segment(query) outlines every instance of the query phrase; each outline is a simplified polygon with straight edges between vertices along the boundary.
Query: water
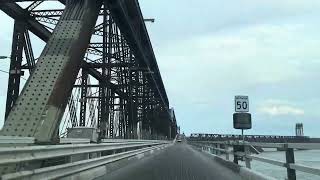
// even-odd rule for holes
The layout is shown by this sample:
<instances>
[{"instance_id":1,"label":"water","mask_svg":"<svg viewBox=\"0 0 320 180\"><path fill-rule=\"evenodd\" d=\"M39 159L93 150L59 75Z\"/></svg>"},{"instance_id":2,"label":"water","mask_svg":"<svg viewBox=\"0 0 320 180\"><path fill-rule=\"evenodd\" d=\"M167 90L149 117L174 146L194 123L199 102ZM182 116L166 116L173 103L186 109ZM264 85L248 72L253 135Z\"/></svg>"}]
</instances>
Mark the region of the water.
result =
<instances>
[{"instance_id":1,"label":"water","mask_svg":"<svg viewBox=\"0 0 320 180\"><path fill-rule=\"evenodd\" d=\"M299 150L294 152L295 156L295 162L298 164L304 165L312 167L319 168L320 170L320 150ZM273 177L277 179L286 179L287 171L286 173L286 168L281 167L253 160L251 164L252 169L266 175ZM284 161L285 163L285 152L283 151L267 150L266 151L258 155L259 156L277 160ZM297 179L300 180L320 180L320 176L310 174L297 171Z\"/></svg>"}]
</instances>

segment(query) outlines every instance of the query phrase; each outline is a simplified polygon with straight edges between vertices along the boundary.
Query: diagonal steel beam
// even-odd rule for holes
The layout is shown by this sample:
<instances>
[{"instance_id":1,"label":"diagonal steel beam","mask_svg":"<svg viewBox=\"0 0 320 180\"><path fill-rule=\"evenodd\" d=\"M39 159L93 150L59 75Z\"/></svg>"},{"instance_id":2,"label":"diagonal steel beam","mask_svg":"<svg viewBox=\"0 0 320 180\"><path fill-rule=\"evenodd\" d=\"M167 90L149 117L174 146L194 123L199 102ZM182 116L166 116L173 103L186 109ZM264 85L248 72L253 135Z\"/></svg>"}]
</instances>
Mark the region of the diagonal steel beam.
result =
<instances>
[{"instance_id":1,"label":"diagonal steel beam","mask_svg":"<svg viewBox=\"0 0 320 180\"><path fill-rule=\"evenodd\" d=\"M47 29L40 23L37 21L31 16L30 15L28 11L20 7L18 4L14 3L6 3L0 5L0 9L8 15L14 19L16 19L25 20L28 24L29 30L37 36L42 40L46 42L48 41L51 35L51 32ZM105 79L102 76L98 71L93 68L90 68L90 65L84 67L88 70L89 74L96 78L97 80L102 81L104 80L107 86L108 87L115 91L121 96L126 97L127 95L119 90L119 89L116 84L109 82ZM88 64L87 62L83 61L81 62L84 64ZM59 2L63 2L62 0Z\"/></svg>"},{"instance_id":2,"label":"diagonal steel beam","mask_svg":"<svg viewBox=\"0 0 320 180\"><path fill-rule=\"evenodd\" d=\"M70 0L67 4L58 24L41 54L34 70L21 93L16 103L9 114L0 135L13 136L35 137L38 142L47 143L56 141L60 122L67 104L68 99L72 93L72 89L80 68L80 64L79 60L83 59L93 31L102 3L101 1L97 0L74 1ZM12 126L16 128L14 130Z\"/></svg>"},{"instance_id":3,"label":"diagonal steel beam","mask_svg":"<svg viewBox=\"0 0 320 180\"><path fill-rule=\"evenodd\" d=\"M28 11L20 7L18 4L14 3L5 3L0 5L0 9L4 12L11 17L16 20L23 20L27 22L29 26L29 30L41 39L46 42L47 42L50 36L51 36L51 32L38 22L32 17L30 15Z\"/></svg>"},{"instance_id":4,"label":"diagonal steel beam","mask_svg":"<svg viewBox=\"0 0 320 180\"><path fill-rule=\"evenodd\" d=\"M114 84L110 82L109 82L107 78L101 75L101 73L93 68L90 67L92 66L88 63L84 61L81 63L83 63L82 68L83 68L88 71L88 73L96 79L103 83L105 83L106 86L111 89L117 94L123 98L127 99L128 98L127 94L123 92L120 90L119 89L118 85Z\"/></svg>"}]
</instances>

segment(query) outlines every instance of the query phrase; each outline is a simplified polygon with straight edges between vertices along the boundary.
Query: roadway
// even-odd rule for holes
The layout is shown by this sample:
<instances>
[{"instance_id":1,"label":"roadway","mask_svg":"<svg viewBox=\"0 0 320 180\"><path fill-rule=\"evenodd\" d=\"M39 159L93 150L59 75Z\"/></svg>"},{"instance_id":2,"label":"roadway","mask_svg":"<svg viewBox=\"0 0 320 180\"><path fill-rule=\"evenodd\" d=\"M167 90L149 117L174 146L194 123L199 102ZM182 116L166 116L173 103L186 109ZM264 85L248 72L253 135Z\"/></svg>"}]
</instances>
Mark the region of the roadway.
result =
<instances>
[{"instance_id":1,"label":"roadway","mask_svg":"<svg viewBox=\"0 0 320 180\"><path fill-rule=\"evenodd\" d=\"M107 175L102 179L113 180L133 180L137 179L142 180L216 180L234 180L241 179L239 175L235 172L223 166L214 160L211 156L198 151L194 149L185 143L181 142L181 143L178 142L173 145L153 155L145 157L138 161L129 164Z\"/></svg>"}]
</instances>

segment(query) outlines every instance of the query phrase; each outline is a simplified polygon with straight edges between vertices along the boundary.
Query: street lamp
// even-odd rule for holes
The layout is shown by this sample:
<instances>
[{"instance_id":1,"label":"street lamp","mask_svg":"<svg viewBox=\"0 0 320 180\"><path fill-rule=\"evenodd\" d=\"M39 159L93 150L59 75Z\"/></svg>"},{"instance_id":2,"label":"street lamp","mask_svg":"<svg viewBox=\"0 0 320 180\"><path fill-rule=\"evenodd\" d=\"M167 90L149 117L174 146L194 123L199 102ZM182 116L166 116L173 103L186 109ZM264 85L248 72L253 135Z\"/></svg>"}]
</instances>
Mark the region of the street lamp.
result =
<instances>
[{"instance_id":1,"label":"street lamp","mask_svg":"<svg viewBox=\"0 0 320 180\"><path fill-rule=\"evenodd\" d=\"M144 19L145 22L149 22L154 23L155 21L155 19L153 18L147 18L149 19Z\"/></svg>"},{"instance_id":2,"label":"street lamp","mask_svg":"<svg viewBox=\"0 0 320 180\"><path fill-rule=\"evenodd\" d=\"M18 70L16 69L10 70L10 72L5 71L0 69L0 73L1 72L9 74L15 74L20 75L21 78L27 81L27 79L21 76L24 76L24 71L20 70L22 69ZM9 59L12 57L8 56L0 56L0 59Z\"/></svg>"},{"instance_id":3,"label":"street lamp","mask_svg":"<svg viewBox=\"0 0 320 180\"><path fill-rule=\"evenodd\" d=\"M0 56L0 59L9 59L11 57L9 56Z\"/></svg>"}]
</instances>

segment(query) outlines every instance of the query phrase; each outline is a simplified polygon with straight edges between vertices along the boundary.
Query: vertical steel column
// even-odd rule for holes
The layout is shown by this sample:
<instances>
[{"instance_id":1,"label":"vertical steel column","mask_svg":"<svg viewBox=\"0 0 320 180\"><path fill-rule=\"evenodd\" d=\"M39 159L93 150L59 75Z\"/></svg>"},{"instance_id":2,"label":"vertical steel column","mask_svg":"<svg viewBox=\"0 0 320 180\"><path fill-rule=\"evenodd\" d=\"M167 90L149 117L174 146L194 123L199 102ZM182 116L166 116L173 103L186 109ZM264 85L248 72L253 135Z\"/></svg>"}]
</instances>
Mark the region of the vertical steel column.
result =
<instances>
[{"instance_id":1,"label":"vertical steel column","mask_svg":"<svg viewBox=\"0 0 320 180\"><path fill-rule=\"evenodd\" d=\"M123 138L123 127L125 116L125 110L124 101L121 97L119 104L119 106L121 110L119 113L119 122L118 126L119 130L118 129L119 135L118 133L119 138Z\"/></svg>"},{"instance_id":2,"label":"vertical steel column","mask_svg":"<svg viewBox=\"0 0 320 180\"><path fill-rule=\"evenodd\" d=\"M150 139L153 133L153 128L155 120L154 117L155 101L154 103L153 92L152 90L149 86L149 91L148 96L150 97L149 99L150 107L148 115L149 123L149 133L150 137L149 137Z\"/></svg>"},{"instance_id":3,"label":"vertical steel column","mask_svg":"<svg viewBox=\"0 0 320 180\"><path fill-rule=\"evenodd\" d=\"M105 138L107 129L106 130L107 122L107 118L106 113L107 109L106 100L106 83L102 81L99 81L99 100L98 119L98 127L100 132L99 137L101 138ZM106 77L106 72L107 56L108 56L107 52L108 44L107 45L108 39L107 41L108 35L108 28L107 30L108 24L108 12L105 4L104 3L103 10L103 47L102 68L102 72L101 72L103 77Z\"/></svg>"},{"instance_id":4,"label":"vertical steel column","mask_svg":"<svg viewBox=\"0 0 320 180\"><path fill-rule=\"evenodd\" d=\"M86 70L82 69L82 73L81 90L80 109L80 120L79 125L81 126L85 126L86 124L86 120L87 100L88 84L88 74Z\"/></svg>"},{"instance_id":5,"label":"vertical steel column","mask_svg":"<svg viewBox=\"0 0 320 180\"><path fill-rule=\"evenodd\" d=\"M109 110L108 108L109 114L108 112L109 118L109 130L108 134L109 138L113 138L114 136L114 127L115 111L115 97L114 99L115 94L110 90L109 92L108 90L108 97L109 101L108 104Z\"/></svg>"},{"instance_id":6,"label":"vertical steel column","mask_svg":"<svg viewBox=\"0 0 320 180\"><path fill-rule=\"evenodd\" d=\"M150 90L148 85L148 81L146 77L144 80L144 104L143 119L144 125L145 123L143 130L144 128L144 138L148 139L150 134L150 107L152 102L150 100Z\"/></svg>"},{"instance_id":7,"label":"vertical steel column","mask_svg":"<svg viewBox=\"0 0 320 180\"><path fill-rule=\"evenodd\" d=\"M7 118L11 110L19 95L20 83L20 79L23 74L22 69L21 71L22 57L23 49L25 42L24 34L25 30L25 23L19 20L15 20L14 27L12 46L11 57L9 73L8 87L7 92L6 109L5 114L5 118Z\"/></svg>"},{"instance_id":8,"label":"vertical steel column","mask_svg":"<svg viewBox=\"0 0 320 180\"><path fill-rule=\"evenodd\" d=\"M109 65L107 69L107 74L106 76L108 81L111 81L112 71L112 65L111 67L112 61L113 48L114 30L114 26L113 21L111 15L108 15L107 18L108 32L107 37L103 37L107 40L106 59L106 63ZM112 138L114 135L114 110L115 112L114 104L114 98L111 98L115 95L114 94L110 88L107 88L106 105L106 116L108 124L108 131L107 129L108 136Z\"/></svg>"},{"instance_id":9,"label":"vertical steel column","mask_svg":"<svg viewBox=\"0 0 320 180\"><path fill-rule=\"evenodd\" d=\"M12 107L17 99L19 95L20 85L21 76L24 74L22 64L23 50L24 50L26 58L27 63L27 67L24 69L28 69L31 74L31 72L35 65L35 61L28 31L26 27L25 23L20 20L16 20L15 22L13 36L12 46L12 50L10 58L10 63L9 76L7 94L6 108L5 117L6 119Z\"/></svg>"},{"instance_id":10,"label":"vertical steel column","mask_svg":"<svg viewBox=\"0 0 320 180\"><path fill-rule=\"evenodd\" d=\"M142 129L143 135L145 135L148 129L149 124L148 124L146 116L147 100L147 82L146 73L150 73L148 72L144 72L144 74L142 74L141 81L142 85L141 86L142 97L141 102L142 100L141 105L141 113Z\"/></svg>"},{"instance_id":11,"label":"vertical steel column","mask_svg":"<svg viewBox=\"0 0 320 180\"><path fill-rule=\"evenodd\" d=\"M134 107L133 96L134 90L133 85L134 87L133 78L133 72L132 67L129 67L128 72L129 75L128 76L129 80L128 81L129 88L128 94L129 92L129 97L127 105L128 109L128 120L126 122L125 127L126 125L125 138L129 139L130 138L132 122L134 121ZM130 62L134 62L134 58L132 53L131 50L129 56Z\"/></svg>"},{"instance_id":12,"label":"vertical steel column","mask_svg":"<svg viewBox=\"0 0 320 180\"><path fill-rule=\"evenodd\" d=\"M139 114L140 116L140 107L139 109L140 103L140 97L138 96L141 96L139 87L140 85L140 80L139 76L140 72L138 69L134 69L134 73L132 77L133 79L134 77L133 84L133 101L132 120L130 123L130 137L133 138L137 138L137 124L140 119Z\"/></svg>"},{"instance_id":13,"label":"vertical steel column","mask_svg":"<svg viewBox=\"0 0 320 180\"><path fill-rule=\"evenodd\" d=\"M126 92L127 93L129 91L126 91L127 85L127 78L126 74L127 72L125 68L126 67L120 64L126 64L125 57L125 46L123 37L120 33L117 26L114 27L115 36L115 40L114 42L116 55L116 59L117 61L120 65L117 69L118 83L119 81L120 88L122 92ZM123 126L125 123L125 117L126 119L125 113L126 115L125 101L124 97L119 97L119 115L118 124L119 136L122 137L123 133Z\"/></svg>"},{"instance_id":14,"label":"vertical steel column","mask_svg":"<svg viewBox=\"0 0 320 180\"><path fill-rule=\"evenodd\" d=\"M99 92L98 115L98 123L97 123L99 131L100 132L99 135L100 138L104 138L106 133L106 119L105 115L106 107L105 99L106 101L105 94L105 83L101 81L99 81ZM102 72L104 71L103 69Z\"/></svg>"},{"instance_id":15,"label":"vertical steel column","mask_svg":"<svg viewBox=\"0 0 320 180\"><path fill-rule=\"evenodd\" d=\"M151 123L150 127L151 125L151 135L153 138L156 134L155 129L156 131L157 112L156 114L157 109L157 105L154 98L154 91L151 91L151 95L153 99L152 108L151 115L152 119Z\"/></svg>"},{"instance_id":16,"label":"vertical steel column","mask_svg":"<svg viewBox=\"0 0 320 180\"><path fill-rule=\"evenodd\" d=\"M125 106L126 112L125 110L126 117L124 121L124 137L127 138L128 138L129 132L129 122L132 121L133 117L132 115L133 107L132 87L133 86L132 77L132 72L131 70L135 61L135 60L132 54L131 50L127 49L125 52L125 56L126 62L130 64L127 68L125 72L126 74L126 86L127 98ZM125 40L123 36L122 35L121 40L123 42L125 42ZM123 49L124 47L124 43L122 43L122 47Z\"/></svg>"}]
</instances>

